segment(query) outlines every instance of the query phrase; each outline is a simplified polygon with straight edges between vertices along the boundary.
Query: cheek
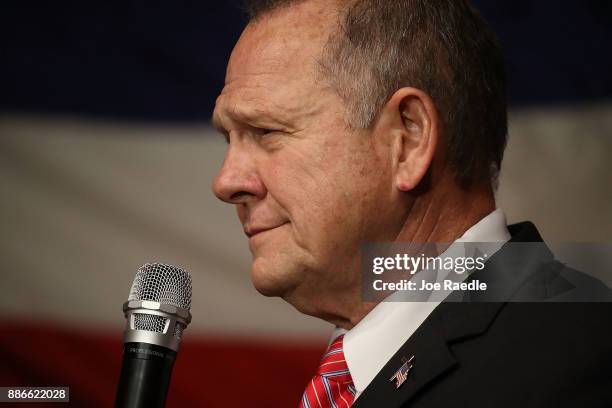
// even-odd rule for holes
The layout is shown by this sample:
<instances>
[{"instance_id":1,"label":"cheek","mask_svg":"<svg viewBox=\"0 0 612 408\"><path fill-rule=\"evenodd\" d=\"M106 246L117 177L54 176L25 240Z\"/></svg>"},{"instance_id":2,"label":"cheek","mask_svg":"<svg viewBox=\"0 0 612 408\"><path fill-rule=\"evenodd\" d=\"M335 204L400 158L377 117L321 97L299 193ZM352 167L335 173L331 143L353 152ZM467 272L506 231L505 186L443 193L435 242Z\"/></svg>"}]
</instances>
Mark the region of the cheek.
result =
<instances>
[{"instance_id":1,"label":"cheek","mask_svg":"<svg viewBox=\"0 0 612 408\"><path fill-rule=\"evenodd\" d=\"M262 171L268 193L288 217L291 223L293 238L299 246L311 250L316 246L329 239L334 239L331 235L335 232L348 204L348 200L342 190L342 184L338 182L339 166L337 160L332 160L326 155L307 155L294 150L290 151L277 152L274 157L270 157Z\"/></svg>"},{"instance_id":2,"label":"cheek","mask_svg":"<svg viewBox=\"0 0 612 408\"><path fill-rule=\"evenodd\" d=\"M324 210L337 212L334 208L349 205L347 194L354 184L351 176L353 172L346 158L338 154L334 154L330 151L319 149L318 151L307 154L295 151L280 157L271 163L270 174L273 181L273 186L269 187L270 192L276 195L283 206L293 212L303 213L307 216L319 215Z\"/></svg>"},{"instance_id":3,"label":"cheek","mask_svg":"<svg viewBox=\"0 0 612 408\"><path fill-rule=\"evenodd\" d=\"M325 158L320 154L313 154L313 152L303 152L298 149L287 149L276 153L267 160L262 173L268 190L284 208L294 210L301 209L305 210L321 204L322 199L329 191L329 185L333 177L326 177L332 170L330 165L325 163Z\"/></svg>"},{"instance_id":4,"label":"cheek","mask_svg":"<svg viewBox=\"0 0 612 408\"><path fill-rule=\"evenodd\" d=\"M297 238L310 247L324 245L336 247L342 243L350 241L361 225L362 203L372 193L364 186L363 177L370 171L355 165L355 162L339 155L321 153L318 157L305 160L301 157L293 157L277 161L270 168L270 173L274 178L274 186L268 186L269 191L290 216Z\"/></svg>"}]
</instances>

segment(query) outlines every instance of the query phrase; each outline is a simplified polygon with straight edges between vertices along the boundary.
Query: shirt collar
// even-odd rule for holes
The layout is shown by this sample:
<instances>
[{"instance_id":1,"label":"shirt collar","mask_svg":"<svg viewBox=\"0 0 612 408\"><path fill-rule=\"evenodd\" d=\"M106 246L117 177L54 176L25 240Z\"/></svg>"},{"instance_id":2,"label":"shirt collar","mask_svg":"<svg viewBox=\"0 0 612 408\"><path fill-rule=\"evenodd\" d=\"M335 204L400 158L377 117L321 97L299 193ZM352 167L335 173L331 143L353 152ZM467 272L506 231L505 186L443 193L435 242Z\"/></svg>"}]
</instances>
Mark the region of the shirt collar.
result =
<instances>
[{"instance_id":1,"label":"shirt collar","mask_svg":"<svg viewBox=\"0 0 612 408\"><path fill-rule=\"evenodd\" d=\"M337 327L332 336L332 341L341 334L345 334L343 346L345 358L357 392L357 397L365 389L389 360L409 338L437 306L441 302L437 301L407 302L382 301L373 308L358 324L348 331ZM501 209L496 209L466 231L456 242L507 242L510 238L506 223L505 215Z\"/></svg>"}]
</instances>

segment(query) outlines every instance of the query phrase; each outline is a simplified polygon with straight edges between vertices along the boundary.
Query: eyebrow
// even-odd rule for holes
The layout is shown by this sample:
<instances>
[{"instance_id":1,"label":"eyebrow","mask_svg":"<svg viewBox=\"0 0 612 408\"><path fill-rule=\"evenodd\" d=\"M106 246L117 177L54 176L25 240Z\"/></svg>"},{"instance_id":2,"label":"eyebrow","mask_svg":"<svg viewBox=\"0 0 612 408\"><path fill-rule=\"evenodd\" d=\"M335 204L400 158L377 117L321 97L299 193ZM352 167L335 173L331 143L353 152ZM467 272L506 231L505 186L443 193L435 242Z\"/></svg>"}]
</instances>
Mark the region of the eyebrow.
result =
<instances>
[{"instance_id":1,"label":"eyebrow","mask_svg":"<svg viewBox=\"0 0 612 408\"><path fill-rule=\"evenodd\" d=\"M278 119L276 115L271 114L269 109L265 109L258 107L254 107L246 105L239 105L233 104L229 109L225 108L224 111L224 115L231 119L234 122L256 128L272 128L280 130L288 130L291 128L290 124L285 121ZM221 115L216 115L213 113L212 121L215 128L223 133L227 133L227 129L223 125L219 117Z\"/></svg>"}]
</instances>

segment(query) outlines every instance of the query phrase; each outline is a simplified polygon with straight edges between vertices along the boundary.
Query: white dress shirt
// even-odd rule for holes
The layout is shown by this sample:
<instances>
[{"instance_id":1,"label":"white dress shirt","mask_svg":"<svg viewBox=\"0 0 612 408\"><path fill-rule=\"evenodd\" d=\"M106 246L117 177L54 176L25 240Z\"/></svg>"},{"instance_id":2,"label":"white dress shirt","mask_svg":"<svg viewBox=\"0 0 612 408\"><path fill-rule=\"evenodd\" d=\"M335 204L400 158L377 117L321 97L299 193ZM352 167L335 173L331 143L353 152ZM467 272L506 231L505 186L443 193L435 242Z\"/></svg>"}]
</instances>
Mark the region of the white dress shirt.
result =
<instances>
[{"instance_id":1,"label":"white dress shirt","mask_svg":"<svg viewBox=\"0 0 612 408\"><path fill-rule=\"evenodd\" d=\"M403 301L399 298L393 298L402 295L397 292L374 307L358 324L348 331L338 328L333 332L332 341L341 334L345 334L343 347L346 361L353 380L356 391L356 399L361 394L384 366L450 292L444 293L437 292L424 301ZM469 229L443 253L441 257L466 255L462 245L455 245L455 243L468 242L497 243L493 249L488 243L486 253L490 256L506 242L511 238L507 228L505 216L501 209L496 209ZM437 281L441 281L448 275L448 271L443 274L439 271L422 271L414 275L413 279L424 273L437 273ZM468 276L466 272L460 280Z\"/></svg>"}]
</instances>

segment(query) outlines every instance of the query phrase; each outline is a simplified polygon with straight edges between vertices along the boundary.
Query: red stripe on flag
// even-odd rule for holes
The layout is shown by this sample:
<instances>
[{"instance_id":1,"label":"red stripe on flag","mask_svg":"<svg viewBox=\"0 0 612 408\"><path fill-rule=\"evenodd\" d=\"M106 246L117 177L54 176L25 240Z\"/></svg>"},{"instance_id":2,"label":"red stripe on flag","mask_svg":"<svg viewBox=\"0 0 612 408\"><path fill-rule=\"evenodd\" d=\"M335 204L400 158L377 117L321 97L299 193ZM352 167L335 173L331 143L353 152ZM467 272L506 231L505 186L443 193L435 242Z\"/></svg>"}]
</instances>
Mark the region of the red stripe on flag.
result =
<instances>
[{"instance_id":1,"label":"red stripe on flag","mask_svg":"<svg viewBox=\"0 0 612 408\"><path fill-rule=\"evenodd\" d=\"M315 372L321 355L325 350L326 340L308 342L283 339L265 341L260 339L216 338L188 335L182 345L173 373L167 407L199 406L212 407L243 407L247 406L290 407L297 406L307 383ZM96 407L107 407L113 405L121 362L122 346L121 333L111 336L93 332L75 331L64 328L36 325L10 324L3 323L0 334L0 386L71 386L71 406ZM42 408L45 404L36 404Z\"/></svg>"}]
</instances>

